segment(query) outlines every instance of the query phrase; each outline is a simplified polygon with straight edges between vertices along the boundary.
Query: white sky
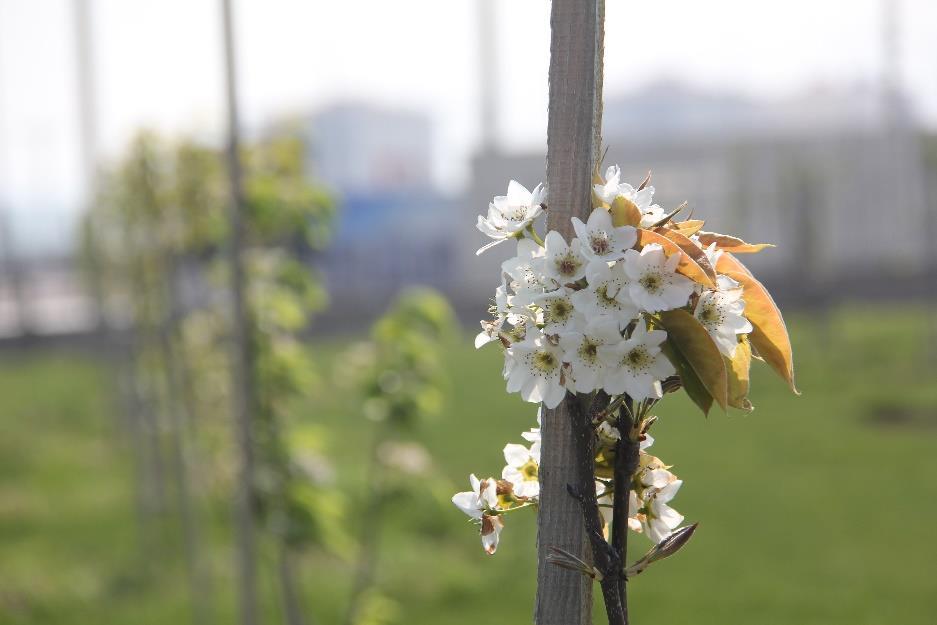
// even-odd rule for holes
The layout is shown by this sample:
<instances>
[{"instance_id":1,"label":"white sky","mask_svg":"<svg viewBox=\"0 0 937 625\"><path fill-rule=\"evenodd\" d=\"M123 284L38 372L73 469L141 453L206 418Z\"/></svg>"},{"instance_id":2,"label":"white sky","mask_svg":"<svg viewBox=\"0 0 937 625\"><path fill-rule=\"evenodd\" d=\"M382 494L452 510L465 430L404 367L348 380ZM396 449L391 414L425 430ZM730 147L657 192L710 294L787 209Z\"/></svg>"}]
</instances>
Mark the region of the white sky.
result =
<instances>
[{"instance_id":1,"label":"white sky","mask_svg":"<svg viewBox=\"0 0 937 625\"><path fill-rule=\"evenodd\" d=\"M465 164L478 136L476 0L239 0L237 7L242 105L247 125L255 126L282 112L311 110L336 100L352 98L423 110L435 120L437 179L453 188L464 182ZM769 97L794 93L820 83L874 82L882 71L882 0L790 0L772 2L747 0L663 1L607 0L606 95L623 92L664 76L703 86ZM223 120L218 0L90 0L94 18L99 138L104 151L114 155L132 132L142 125L173 131L218 132ZM79 178L72 0L0 0L0 203L38 210L51 203L64 210L78 205ZM538 147L545 145L549 6L547 0L500 0L498 14L500 131L506 147ZM937 124L937 1L899 0L901 81L929 126Z\"/></svg>"}]
</instances>

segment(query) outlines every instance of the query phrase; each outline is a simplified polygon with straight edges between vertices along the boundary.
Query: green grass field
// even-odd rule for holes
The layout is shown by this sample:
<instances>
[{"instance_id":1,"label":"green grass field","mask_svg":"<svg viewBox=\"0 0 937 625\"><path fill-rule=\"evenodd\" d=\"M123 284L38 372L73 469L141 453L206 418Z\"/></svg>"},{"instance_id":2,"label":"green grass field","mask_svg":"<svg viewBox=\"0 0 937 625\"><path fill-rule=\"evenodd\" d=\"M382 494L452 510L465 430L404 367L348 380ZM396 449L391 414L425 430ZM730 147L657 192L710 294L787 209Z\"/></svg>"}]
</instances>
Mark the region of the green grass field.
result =
<instances>
[{"instance_id":1,"label":"green grass field","mask_svg":"<svg viewBox=\"0 0 937 625\"><path fill-rule=\"evenodd\" d=\"M804 314L791 320L801 397L794 397L761 364L754 376L755 413L701 416L681 395L662 404L654 449L686 481L674 505L701 528L683 554L654 566L629 586L635 624L933 625L937 618L937 328L924 311L871 310L833 313L823 324ZM190 614L178 541L171 520L162 521L164 541L141 556L134 505L132 462L119 434L111 373L103 363L77 354L0 355L0 624L185 624ZM534 423L535 408L504 392L497 348L474 351L468 338L451 351L452 394L445 415L424 427L419 436L434 455L438 478L394 510L384 534L378 585L396 607L396 623L436 625L529 624L534 590L534 517L520 512L509 517L497 555L485 556L463 515L441 498L466 486L469 472L496 474L502 466L500 448ZM308 417L328 425L341 486L353 495L360 492L369 423L334 395L310 408ZM309 552L300 563L311 624L340 623L350 564L336 555ZM228 545L228 503L219 497L200 506L201 519L209 535L214 623L235 623L232 560ZM281 622L271 578L262 583L268 623ZM326 360L336 357L339 345L323 347ZM645 538L632 535L631 545L649 546Z\"/></svg>"}]
</instances>

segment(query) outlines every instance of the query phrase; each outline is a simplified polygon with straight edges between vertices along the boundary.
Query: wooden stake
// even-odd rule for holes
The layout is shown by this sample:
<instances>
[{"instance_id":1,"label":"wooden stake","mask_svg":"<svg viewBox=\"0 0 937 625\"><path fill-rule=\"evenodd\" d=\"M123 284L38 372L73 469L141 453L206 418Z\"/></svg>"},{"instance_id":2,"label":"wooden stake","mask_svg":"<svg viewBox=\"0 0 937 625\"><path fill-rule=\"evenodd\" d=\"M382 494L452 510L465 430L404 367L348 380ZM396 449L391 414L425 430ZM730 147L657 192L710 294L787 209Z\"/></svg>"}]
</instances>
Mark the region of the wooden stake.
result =
<instances>
[{"instance_id":1,"label":"wooden stake","mask_svg":"<svg viewBox=\"0 0 937 625\"><path fill-rule=\"evenodd\" d=\"M569 218L577 216L585 220L591 211L592 170L600 148L602 64L604 28L604 6L602 0L553 0L551 16L551 57L549 73L549 107L547 164L548 210L548 229L557 231L569 241L575 235ZM591 561L591 548L585 531L580 504L567 493L567 484L577 484L575 437L568 403L576 399L567 394L567 399L554 410L543 409L540 475L541 489L538 523L538 586L534 619L536 625L585 625L591 623L592 580L584 575L550 564L547 559L551 547L558 547Z\"/></svg>"}]
</instances>

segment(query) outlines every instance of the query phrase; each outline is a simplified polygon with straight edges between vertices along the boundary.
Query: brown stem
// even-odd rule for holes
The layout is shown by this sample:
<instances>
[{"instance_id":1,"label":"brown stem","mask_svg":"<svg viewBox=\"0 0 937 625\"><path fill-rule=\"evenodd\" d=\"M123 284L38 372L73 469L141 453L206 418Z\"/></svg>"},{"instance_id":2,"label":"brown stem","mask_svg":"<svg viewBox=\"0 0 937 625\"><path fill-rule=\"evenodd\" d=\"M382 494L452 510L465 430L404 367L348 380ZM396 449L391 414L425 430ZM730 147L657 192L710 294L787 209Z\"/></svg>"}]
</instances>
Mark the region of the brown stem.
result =
<instances>
[{"instance_id":1,"label":"brown stem","mask_svg":"<svg viewBox=\"0 0 937 625\"><path fill-rule=\"evenodd\" d=\"M568 400L574 430L577 462L577 484L569 486L570 494L580 501L584 524L592 548L593 566L601 575L600 584L602 591L609 625L628 625L621 599L618 580L622 575L622 565L621 554L615 551L603 537L595 489L595 435L592 423L592 414L601 411L608 403L608 397L600 391L588 410L572 397Z\"/></svg>"},{"instance_id":2,"label":"brown stem","mask_svg":"<svg viewBox=\"0 0 937 625\"><path fill-rule=\"evenodd\" d=\"M612 536L611 546L623 559L627 558L627 550L629 503L632 478L637 468L639 459L639 443L631 439L630 432L633 426L632 418L633 402L627 397L624 403L626 410L621 410L618 423L618 429L621 436L616 448L614 467L614 486ZM626 576L622 574L617 578L618 590L624 616L624 623L628 623Z\"/></svg>"}]
</instances>

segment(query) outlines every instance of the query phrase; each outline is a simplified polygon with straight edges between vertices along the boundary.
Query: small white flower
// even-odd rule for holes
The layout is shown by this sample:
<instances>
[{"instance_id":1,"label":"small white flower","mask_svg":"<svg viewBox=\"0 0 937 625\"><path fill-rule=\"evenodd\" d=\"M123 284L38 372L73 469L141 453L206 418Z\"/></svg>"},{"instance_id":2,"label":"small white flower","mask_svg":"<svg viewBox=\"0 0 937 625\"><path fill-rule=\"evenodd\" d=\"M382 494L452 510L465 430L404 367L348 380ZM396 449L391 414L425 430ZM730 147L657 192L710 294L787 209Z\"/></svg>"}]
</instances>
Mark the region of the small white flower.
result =
<instances>
[{"instance_id":1,"label":"small white flower","mask_svg":"<svg viewBox=\"0 0 937 625\"><path fill-rule=\"evenodd\" d=\"M495 510L498 502L496 481L493 477L481 481L472 473L470 480L472 490L458 493L452 497L452 503L473 519L481 519L484 512Z\"/></svg>"},{"instance_id":2,"label":"small white flower","mask_svg":"<svg viewBox=\"0 0 937 625\"><path fill-rule=\"evenodd\" d=\"M668 505L682 485L682 480L678 479L670 482L661 488L652 488L645 492L644 511L642 522L643 529L651 540L656 544L670 536L673 532L684 521L684 516Z\"/></svg>"},{"instance_id":3,"label":"small white flower","mask_svg":"<svg viewBox=\"0 0 937 625\"><path fill-rule=\"evenodd\" d=\"M534 303L542 309L543 333L548 334L554 334L575 331L584 325L586 319L575 307L571 296L573 292L565 287L542 295L534 299Z\"/></svg>"},{"instance_id":4,"label":"small white flower","mask_svg":"<svg viewBox=\"0 0 937 625\"><path fill-rule=\"evenodd\" d=\"M637 240L637 230L631 226L613 227L612 218L608 210L601 208L596 208L591 213L586 224L576 217L571 220L577 236L582 243L582 252L587 258L609 261L613 261L623 258L625 250L632 248Z\"/></svg>"},{"instance_id":5,"label":"small white flower","mask_svg":"<svg viewBox=\"0 0 937 625\"><path fill-rule=\"evenodd\" d=\"M477 227L480 231L495 240L476 251L480 254L489 248L508 239L517 237L526 228L542 213L542 204L547 197L541 183L532 192L518 182L511 180L508 187L507 196L496 196L489 206L487 217L478 216Z\"/></svg>"},{"instance_id":6,"label":"small white flower","mask_svg":"<svg viewBox=\"0 0 937 625\"><path fill-rule=\"evenodd\" d=\"M485 480L479 480L473 473L469 478L473 490L458 493L452 497L452 502L461 510L470 517L480 522L480 530L482 546L489 555L495 553L498 545L500 533L503 528L503 522L496 512L498 503L497 482L492 476Z\"/></svg>"},{"instance_id":7,"label":"small white flower","mask_svg":"<svg viewBox=\"0 0 937 625\"><path fill-rule=\"evenodd\" d=\"M745 303L742 299L743 291L737 282L725 276L718 276L718 291L704 291L701 295L693 315L706 329L713 339L721 353L732 359L738 344L738 335L752 332L753 328L751 324L744 314Z\"/></svg>"},{"instance_id":8,"label":"small white flower","mask_svg":"<svg viewBox=\"0 0 937 625\"><path fill-rule=\"evenodd\" d=\"M673 366L661 351L660 345L666 338L666 333L661 330L648 331L642 321L638 321L631 337L617 344L598 347L598 355L608 368L604 380L604 390L611 395L627 393L635 400L662 397L661 380L675 373Z\"/></svg>"},{"instance_id":9,"label":"small white flower","mask_svg":"<svg viewBox=\"0 0 937 625\"><path fill-rule=\"evenodd\" d=\"M539 296L545 291L557 288L556 284L551 280L545 279L540 268L545 251L541 246L529 239L520 239L517 244L517 255L501 264L502 273L510 277L510 288L514 291L513 304L518 307L530 305L535 297Z\"/></svg>"},{"instance_id":10,"label":"small white flower","mask_svg":"<svg viewBox=\"0 0 937 625\"><path fill-rule=\"evenodd\" d=\"M562 350L543 336L537 336L514 344L506 350L505 375L507 382L507 393L519 392L525 401L536 403L543 402L547 408L555 408L564 398L566 390L563 384L562 359Z\"/></svg>"},{"instance_id":11,"label":"small white flower","mask_svg":"<svg viewBox=\"0 0 937 625\"><path fill-rule=\"evenodd\" d=\"M586 277L588 284L588 288L577 291L572 296L573 303L588 318L601 315L612 315L624 325L637 316L638 310L632 301L628 287L628 279L623 265L620 261L610 267L605 261L598 260L590 262L586 269Z\"/></svg>"},{"instance_id":12,"label":"small white flower","mask_svg":"<svg viewBox=\"0 0 937 625\"><path fill-rule=\"evenodd\" d=\"M539 497L540 490L538 473L540 458L540 443L536 442L529 449L522 445L516 444L507 444L503 451L505 460L507 464L502 470L502 478L512 484L514 494L519 497Z\"/></svg>"},{"instance_id":13,"label":"small white flower","mask_svg":"<svg viewBox=\"0 0 937 625\"><path fill-rule=\"evenodd\" d=\"M629 286L629 293L632 301L641 309L648 312L656 312L685 306L694 290L694 283L688 278L675 272L680 259L677 253L668 258L659 244L648 244L639 252L630 249L626 254L625 263L625 272L630 279Z\"/></svg>"},{"instance_id":14,"label":"small white flower","mask_svg":"<svg viewBox=\"0 0 937 625\"><path fill-rule=\"evenodd\" d=\"M530 309L518 304L517 296L508 294L507 287L504 281L501 286L496 289L495 303L498 316L504 317L511 325L516 326L535 321L534 314Z\"/></svg>"},{"instance_id":15,"label":"small white flower","mask_svg":"<svg viewBox=\"0 0 937 625\"><path fill-rule=\"evenodd\" d=\"M510 333L516 336L518 329L523 330L523 325L535 321L533 312L527 308L515 305L515 296L509 295L504 274L502 274L502 284L496 289L495 300L495 318L490 321L481 321L482 330L475 338L475 345L476 349L500 339L506 321L515 327Z\"/></svg>"},{"instance_id":16,"label":"small white flower","mask_svg":"<svg viewBox=\"0 0 937 625\"><path fill-rule=\"evenodd\" d=\"M544 276L553 280L560 284L565 284L577 281L584 276L587 262L581 251L581 244L579 240L574 238L569 245L557 231L550 231L545 238L545 256L537 262Z\"/></svg>"},{"instance_id":17,"label":"small white flower","mask_svg":"<svg viewBox=\"0 0 937 625\"><path fill-rule=\"evenodd\" d=\"M587 393L603 387L607 367L598 355L598 348L604 345L612 345L622 340L618 320L606 316L593 318L580 333L568 333L560 336L559 342L564 351L563 360L570 364L571 370L570 374L575 383L577 392Z\"/></svg>"},{"instance_id":18,"label":"small white flower","mask_svg":"<svg viewBox=\"0 0 937 625\"><path fill-rule=\"evenodd\" d=\"M642 216L640 226L646 228L661 220L664 216L663 208L652 203L654 191L654 187L649 185L639 191L627 183L620 183L621 172L617 165L613 165L606 170L605 183L594 185L595 194L607 204L612 204L617 197L622 196L635 204Z\"/></svg>"},{"instance_id":19,"label":"small white flower","mask_svg":"<svg viewBox=\"0 0 937 625\"><path fill-rule=\"evenodd\" d=\"M655 488L659 489L676 480L676 476L667 469L660 467L655 468L647 467L640 471L638 476L641 483L644 488Z\"/></svg>"}]
</instances>

